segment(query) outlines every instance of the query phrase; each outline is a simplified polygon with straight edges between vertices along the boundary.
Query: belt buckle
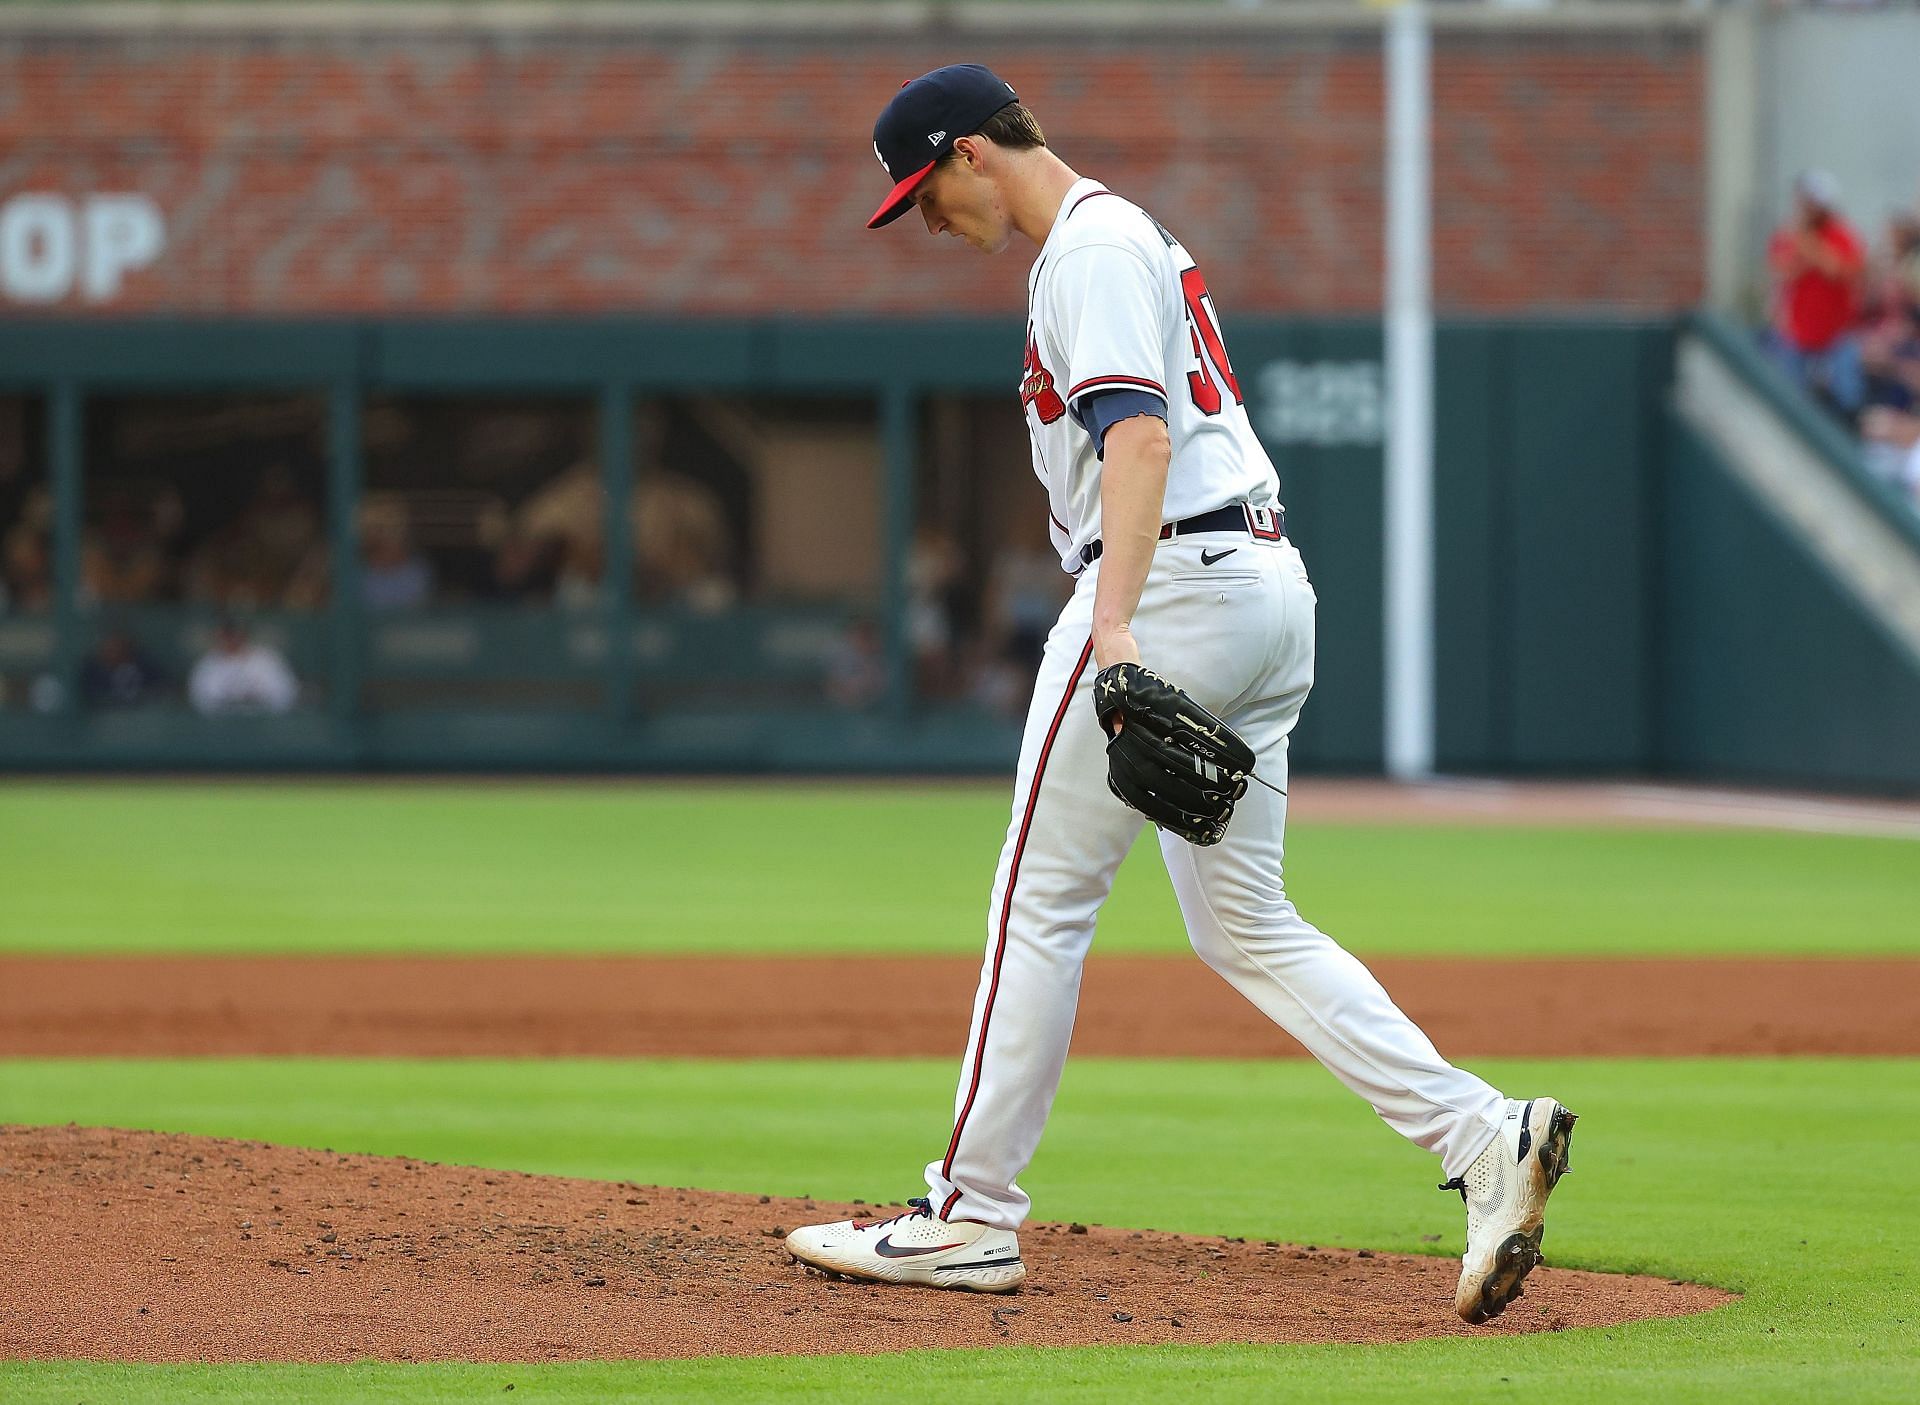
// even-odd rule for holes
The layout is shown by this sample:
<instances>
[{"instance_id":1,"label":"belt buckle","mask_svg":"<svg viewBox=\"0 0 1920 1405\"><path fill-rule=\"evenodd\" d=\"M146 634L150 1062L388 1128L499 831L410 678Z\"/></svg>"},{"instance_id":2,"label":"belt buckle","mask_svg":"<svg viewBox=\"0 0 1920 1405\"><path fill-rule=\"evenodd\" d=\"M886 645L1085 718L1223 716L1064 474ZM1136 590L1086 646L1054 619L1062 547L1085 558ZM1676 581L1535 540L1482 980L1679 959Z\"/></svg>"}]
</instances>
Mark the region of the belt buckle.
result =
<instances>
[{"instance_id":1,"label":"belt buckle","mask_svg":"<svg viewBox=\"0 0 1920 1405\"><path fill-rule=\"evenodd\" d=\"M1249 533L1256 540L1275 542L1282 540L1284 535L1278 511L1274 508L1243 505Z\"/></svg>"}]
</instances>

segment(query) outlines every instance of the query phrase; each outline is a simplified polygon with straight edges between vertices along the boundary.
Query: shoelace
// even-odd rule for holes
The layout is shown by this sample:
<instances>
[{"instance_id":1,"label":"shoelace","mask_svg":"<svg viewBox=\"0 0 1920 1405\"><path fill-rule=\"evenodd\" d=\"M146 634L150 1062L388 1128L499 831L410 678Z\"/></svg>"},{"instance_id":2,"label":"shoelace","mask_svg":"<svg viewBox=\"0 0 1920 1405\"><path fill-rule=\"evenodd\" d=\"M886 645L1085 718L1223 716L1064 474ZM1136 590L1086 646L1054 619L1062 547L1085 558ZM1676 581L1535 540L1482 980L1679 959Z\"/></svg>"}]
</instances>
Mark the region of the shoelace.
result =
<instances>
[{"instance_id":1,"label":"shoelace","mask_svg":"<svg viewBox=\"0 0 1920 1405\"><path fill-rule=\"evenodd\" d=\"M1459 1191L1464 1204L1467 1200L1467 1191L1464 1177L1454 1177L1438 1185L1437 1189L1444 1191Z\"/></svg>"},{"instance_id":2,"label":"shoelace","mask_svg":"<svg viewBox=\"0 0 1920 1405\"><path fill-rule=\"evenodd\" d=\"M856 1221L852 1227L856 1230L865 1230L892 1224L904 1219L933 1216L929 1197L917 1197L908 1200L908 1209L890 1217L863 1222Z\"/></svg>"}]
</instances>

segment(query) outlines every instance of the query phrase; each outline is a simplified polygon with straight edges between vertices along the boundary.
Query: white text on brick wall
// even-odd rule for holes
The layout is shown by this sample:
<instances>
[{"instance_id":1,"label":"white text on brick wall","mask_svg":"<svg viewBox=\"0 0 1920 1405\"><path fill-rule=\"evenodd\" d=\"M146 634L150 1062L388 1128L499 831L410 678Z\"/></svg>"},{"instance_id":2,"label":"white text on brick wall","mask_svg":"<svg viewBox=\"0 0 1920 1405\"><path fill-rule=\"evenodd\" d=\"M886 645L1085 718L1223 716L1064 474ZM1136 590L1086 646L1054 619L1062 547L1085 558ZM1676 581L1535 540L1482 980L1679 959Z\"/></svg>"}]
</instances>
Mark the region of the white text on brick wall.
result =
<instances>
[{"instance_id":1,"label":"white text on brick wall","mask_svg":"<svg viewBox=\"0 0 1920 1405\"><path fill-rule=\"evenodd\" d=\"M118 297L128 274L153 264L165 245L164 221L156 203L146 195L105 193L75 197L46 193L22 193L0 202L0 295L10 301L29 304L59 303L77 295L83 302L104 303Z\"/></svg>"}]
</instances>

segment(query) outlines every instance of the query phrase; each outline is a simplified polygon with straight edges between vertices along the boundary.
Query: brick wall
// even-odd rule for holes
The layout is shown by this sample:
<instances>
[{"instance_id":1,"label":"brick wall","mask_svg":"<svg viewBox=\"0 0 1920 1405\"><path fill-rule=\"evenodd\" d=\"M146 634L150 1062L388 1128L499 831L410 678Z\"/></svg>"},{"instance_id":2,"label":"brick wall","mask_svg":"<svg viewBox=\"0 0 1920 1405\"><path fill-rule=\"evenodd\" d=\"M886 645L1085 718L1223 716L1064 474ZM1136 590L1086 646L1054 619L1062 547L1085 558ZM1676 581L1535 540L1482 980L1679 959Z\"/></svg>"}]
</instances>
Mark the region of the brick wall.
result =
<instances>
[{"instance_id":1,"label":"brick wall","mask_svg":"<svg viewBox=\"0 0 1920 1405\"><path fill-rule=\"evenodd\" d=\"M1368 312L1379 305L1382 102L1378 28L1225 35L941 40L838 35L768 40L652 34L208 34L195 37L0 35L0 245L13 201L31 193L67 196L76 265L90 258L87 196L143 192L164 221L164 249L113 278L75 278L63 296L46 268L45 228L15 221L0 269L43 260L24 300L17 282L0 288L6 311L300 314L600 313L809 314L1018 309L1027 259L1018 249L991 262L908 221L875 234L861 227L887 186L868 141L873 116L903 78L962 56L986 61L1020 89L1065 159L1150 207L1195 251L1228 312ZM1703 284L1704 72L1697 32L1662 30L1441 31L1435 42L1435 285L1443 310L1489 312L1671 308L1697 300Z\"/></svg>"}]
</instances>

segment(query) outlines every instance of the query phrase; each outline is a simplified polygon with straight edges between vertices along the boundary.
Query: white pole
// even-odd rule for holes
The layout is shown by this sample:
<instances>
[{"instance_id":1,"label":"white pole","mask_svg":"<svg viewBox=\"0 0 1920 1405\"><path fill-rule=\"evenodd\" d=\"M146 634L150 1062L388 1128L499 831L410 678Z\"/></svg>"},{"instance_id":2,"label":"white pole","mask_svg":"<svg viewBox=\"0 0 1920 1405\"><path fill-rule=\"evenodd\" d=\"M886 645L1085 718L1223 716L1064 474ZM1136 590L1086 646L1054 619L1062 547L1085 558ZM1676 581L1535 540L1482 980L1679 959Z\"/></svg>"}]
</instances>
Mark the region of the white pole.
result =
<instances>
[{"instance_id":1,"label":"white pole","mask_svg":"<svg viewBox=\"0 0 1920 1405\"><path fill-rule=\"evenodd\" d=\"M1424 0L1400 0L1389 13L1385 34L1387 109L1386 168L1386 371L1389 401L1385 475L1384 595L1385 607L1385 754L1388 773L1397 780L1428 778L1434 769L1433 442L1433 328L1430 262L1430 28Z\"/></svg>"}]
</instances>

